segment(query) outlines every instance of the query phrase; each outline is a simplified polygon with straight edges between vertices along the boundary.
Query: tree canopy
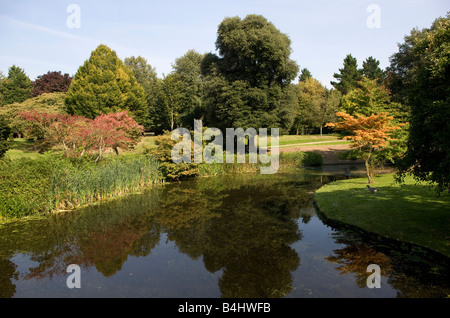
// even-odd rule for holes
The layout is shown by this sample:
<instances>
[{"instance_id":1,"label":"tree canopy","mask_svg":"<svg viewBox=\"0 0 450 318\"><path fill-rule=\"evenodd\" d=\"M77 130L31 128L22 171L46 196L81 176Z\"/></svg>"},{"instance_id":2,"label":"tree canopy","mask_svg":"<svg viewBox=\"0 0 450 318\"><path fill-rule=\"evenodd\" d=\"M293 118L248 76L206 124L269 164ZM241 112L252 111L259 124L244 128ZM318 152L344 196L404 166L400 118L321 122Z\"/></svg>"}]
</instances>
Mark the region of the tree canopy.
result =
<instances>
[{"instance_id":1,"label":"tree canopy","mask_svg":"<svg viewBox=\"0 0 450 318\"><path fill-rule=\"evenodd\" d=\"M221 73L230 81L239 80L247 81L253 87L261 87L270 86L276 84L283 87L290 83L296 76L298 72L298 67L294 60L290 60L291 48L291 41L287 35L280 32L274 25L261 15L248 15L243 19L236 17L229 17L224 19L218 27L218 36L216 42L216 47L219 52Z\"/></svg>"},{"instance_id":2,"label":"tree canopy","mask_svg":"<svg viewBox=\"0 0 450 318\"><path fill-rule=\"evenodd\" d=\"M339 69L339 73L334 73L333 77L338 81L331 81L332 86L339 91L344 95L356 88L358 83L361 79L362 73L360 69L358 69L357 59L350 54L348 54L344 59L343 68Z\"/></svg>"},{"instance_id":3,"label":"tree canopy","mask_svg":"<svg viewBox=\"0 0 450 318\"><path fill-rule=\"evenodd\" d=\"M83 116L92 119L100 115L122 111L128 111L135 119L140 124L144 123L147 115L148 107L145 97L145 92L143 88L137 81L133 73L117 56L116 52L105 45L99 45L91 54L90 58L79 68L73 79L69 89L66 94L65 103L69 114Z\"/></svg>"},{"instance_id":4,"label":"tree canopy","mask_svg":"<svg viewBox=\"0 0 450 318\"><path fill-rule=\"evenodd\" d=\"M8 76L3 81L0 87L1 99L2 105L7 105L16 102L20 103L24 101L29 98L33 87L31 81L22 68L21 68L14 65L9 68Z\"/></svg>"},{"instance_id":5,"label":"tree canopy","mask_svg":"<svg viewBox=\"0 0 450 318\"><path fill-rule=\"evenodd\" d=\"M450 84L450 60L449 56L450 48L450 13L445 16L435 20L430 28L421 30L413 29L409 35L405 36L405 42L399 45L399 51L391 57L391 65L389 69L389 83L393 90L401 101L410 107L410 127L406 154L402 166L400 175L410 172L419 180L426 181L437 186L437 190L441 191L450 185Z\"/></svg>"},{"instance_id":6,"label":"tree canopy","mask_svg":"<svg viewBox=\"0 0 450 318\"><path fill-rule=\"evenodd\" d=\"M289 87L292 80L298 75L298 65L290 59L291 49L291 42L288 36L282 33L271 23L261 16L257 15L249 15L242 19L238 17L225 18L219 26L216 47L220 55L206 54L201 66L205 78L204 101L208 116L209 123L219 128L230 127L252 128L269 127L278 127L287 133L292 123L292 117L296 102L295 97L295 90Z\"/></svg>"},{"instance_id":7,"label":"tree canopy","mask_svg":"<svg viewBox=\"0 0 450 318\"><path fill-rule=\"evenodd\" d=\"M63 75L60 71L58 72L55 71L51 72L50 71L45 74L38 76L33 83L33 89L31 95L33 97L35 97L45 93L63 92L67 92L71 83L72 79L67 73Z\"/></svg>"}]
</instances>

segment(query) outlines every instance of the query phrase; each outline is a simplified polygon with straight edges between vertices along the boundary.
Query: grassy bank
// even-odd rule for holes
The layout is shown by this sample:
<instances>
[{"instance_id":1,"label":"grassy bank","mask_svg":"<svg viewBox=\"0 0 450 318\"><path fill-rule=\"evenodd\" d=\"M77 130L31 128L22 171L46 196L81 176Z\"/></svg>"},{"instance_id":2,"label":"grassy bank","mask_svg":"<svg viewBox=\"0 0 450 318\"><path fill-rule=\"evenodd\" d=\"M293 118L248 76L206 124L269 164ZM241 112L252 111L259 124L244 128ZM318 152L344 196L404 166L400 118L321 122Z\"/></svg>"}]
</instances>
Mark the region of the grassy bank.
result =
<instances>
[{"instance_id":1,"label":"grassy bank","mask_svg":"<svg viewBox=\"0 0 450 318\"><path fill-rule=\"evenodd\" d=\"M161 181L158 169L158 164L153 158L139 154L132 154L106 158L97 164L92 161L71 161L61 155L52 153L47 153L34 158L23 158L11 160L7 158L0 161L0 218L5 219L11 219L43 214L60 210L71 209L96 201L139 190L143 187Z\"/></svg>"},{"instance_id":2,"label":"grassy bank","mask_svg":"<svg viewBox=\"0 0 450 318\"><path fill-rule=\"evenodd\" d=\"M377 176L375 187L380 191L370 194L366 187L368 179L362 178L336 181L326 185L317 191L315 195L315 200L320 210L327 218L355 226L367 231L386 237L412 243L429 248L450 257L450 235L449 231L450 217L450 194L445 192L438 196L435 191L424 184L416 184L412 177L407 177L403 186L395 184L393 173Z\"/></svg>"}]
</instances>

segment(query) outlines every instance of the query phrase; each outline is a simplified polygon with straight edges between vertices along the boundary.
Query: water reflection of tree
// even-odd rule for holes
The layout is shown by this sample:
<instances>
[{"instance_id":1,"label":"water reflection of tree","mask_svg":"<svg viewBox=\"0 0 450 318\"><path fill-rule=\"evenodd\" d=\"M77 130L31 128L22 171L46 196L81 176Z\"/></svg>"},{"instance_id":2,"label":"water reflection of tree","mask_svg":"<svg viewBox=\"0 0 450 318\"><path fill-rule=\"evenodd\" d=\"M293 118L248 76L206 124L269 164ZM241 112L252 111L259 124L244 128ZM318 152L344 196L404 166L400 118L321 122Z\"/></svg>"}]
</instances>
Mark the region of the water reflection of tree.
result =
<instances>
[{"instance_id":1,"label":"water reflection of tree","mask_svg":"<svg viewBox=\"0 0 450 318\"><path fill-rule=\"evenodd\" d=\"M293 188L273 181L265 180L257 182L253 180L235 179L233 183L225 185L218 178L190 183L188 188L183 186L172 189L162 201L160 213L157 214L157 219L168 234L168 238L174 241L179 250L194 259L202 256L206 269L211 272L224 271L218 283L224 297L282 297L291 291L292 273L300 264L298 255L289 245L302 238L295 219L298 215L299 207L299 199L292 192Z\"/></svg>"},{"instance_id":2,"label":"water reflection of tree","mask_svg":"<svg viewBox=\"0 0 450 318\"><path fill-rule=\"evenodd\" d=\"M12 297L15 293L16 287L12 280L18 280L18 272L16 271L17 265L9 260L5 259L0 259L0 274L1 272L0 281L0 298L8 298Z\"/></svg>"},{"instance_id":3,"label":"water reflection of tree","mask_svg":"<svg viewBox=\"0 0 450 318\"><path fill-rule=\"evenodd\" d=\"M94 266L106 276L111 276L120 269L129 255L143 256L148 255L159 242L160 238L160 230L151 217L152 210L159 200L158 191L154 191L149 195L131 196L79 211L75 211L65 214L59 214L40 219L23 222L3 228L1 235L3 239L1 256L4 263L18 251L29 254L31 260L37 262L37 266L31 267L23 279L40 279L63 275L67 275L66 269L69 264L76 264L83 268ZM2 273L1 290L11 290L12 279L18 275L15 271L5 269ZM4 276L8 273L12 273L9 280Z\"/></svg>"},{"instance_id":4,"label":"water reflection of tree","mask_svg":"<svg viewBox=\"0 0 450 318\"><path fill-rule=\"evenodd\" d=\"M376 248L369 245L370 239L366 237L367 243L363 243L361 238L343 230L343 231L336 233L335 238L336 243L346 245L343 248L334 250L334 255L325 258L326 260L340 265L335 268L343 274L356 274L356 283L361 288L366 288L366 282L367 278L371 273L366 272L368 264L376 264L380 266L381 276L386 277L389 285L397 291L397 298L438 298L447 297L450 293L448 266L448 261L444 261L442 265L438 265L440 262L436 260L430 262L427 258L426 252L422 252L423 258L410 252L402 250L400 246L395 246L386 242L382 243L382 248Z\"/></svg>"},{"instance_id":5,"label":"water reflection of tree","mask_svg":"<svg viewBox=\"0 0 450 318\"><path fill-rule=\"evenodd\" d=\"M129 255L147 256L159 242L161 233L165 231L169 240L174 241L179 250L194 259L203 258L206 269L211 272L224 271L218 283L224 297L282 297L291 290L292 273L300 264L299 256L289 245L302 238L296 223L301 207L309 203L311 193L305 180L291 181L274 177L260 179L251 177L227 178L210 178L171 185L159 190L153 189L146 194L127 197L80 211L56 215L45 219L26 222L17 227L10 226L1 236L7 238L2 243L2 279L0 288L7 298L16 293L13 281L19 275L9 258L19 251L28 255L39 264L29 270L24 279L36 279L51 278L58 275L67 275L66 269L69 264L77 264L83 268L94 267L105 276L110 276L119 271Z\"/></svg>"},{"instance_id":6,"label":"water reflection of tree","mask_svg":"<svg viewBox=\"0 0 450 318\"><path fill-rule=\"evenodd\" d=\"M365 244L353 244L340 249L334 250L335 255L324 258L329 261L341 265L335 268L342 273L340 274L347 274L352 273L356 274L356 283L361 288L367 287L366 283L368 275L371 275L367 271L367 267L371 264L377 264L380 268L381 276L387 276L391 269L390 259L384 254L376 251L376 250Z\"/></svg>"}]
</instances>

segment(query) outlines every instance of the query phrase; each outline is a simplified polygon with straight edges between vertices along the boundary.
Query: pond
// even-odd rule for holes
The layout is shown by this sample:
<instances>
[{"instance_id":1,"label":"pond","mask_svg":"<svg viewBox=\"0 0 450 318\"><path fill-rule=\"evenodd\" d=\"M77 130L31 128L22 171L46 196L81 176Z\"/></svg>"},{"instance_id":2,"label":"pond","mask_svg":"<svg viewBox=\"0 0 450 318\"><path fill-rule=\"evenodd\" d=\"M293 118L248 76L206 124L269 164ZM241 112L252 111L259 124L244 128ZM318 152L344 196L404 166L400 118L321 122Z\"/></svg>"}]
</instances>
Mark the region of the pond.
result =
<instances>
[{"instance_id":1,"label":"pond","mask_svg":"<svg viewBox=\"0 0 450 318\"><path fill-rule=\"evenodd\" d=\"M337 172L317 170L303 170L292 173L269 175L247 175L210 177L156 186L143 192L71 212L7 224L0 227L0 297L104 297L193 298L247 297L251 298L362 297L445 297L450 294L448 263L416 247L397 246L381 240L373 240L359 234L327 225L313 206L312 199L315 190L325 183L342 176L339 168ZM381 276L379 288L368 288L367 279L373 273L366 271L369 264L378 264ZM67 288L72 271L66 270L70 264L78 265L80 288Z\"/></svg>"}]
</instances>

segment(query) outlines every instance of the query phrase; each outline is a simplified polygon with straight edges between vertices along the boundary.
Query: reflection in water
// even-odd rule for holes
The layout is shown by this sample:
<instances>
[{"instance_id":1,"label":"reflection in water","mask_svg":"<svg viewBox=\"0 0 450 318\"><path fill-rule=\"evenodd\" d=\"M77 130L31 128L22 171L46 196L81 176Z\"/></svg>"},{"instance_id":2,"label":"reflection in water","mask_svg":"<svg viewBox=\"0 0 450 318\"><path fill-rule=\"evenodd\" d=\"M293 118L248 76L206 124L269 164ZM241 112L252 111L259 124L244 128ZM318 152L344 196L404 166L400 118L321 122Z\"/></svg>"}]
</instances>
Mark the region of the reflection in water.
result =
<instances>
[{"instance_id":1,"label":"reflection in water","mask_svg":"<svg viewBox=\"0 0 450 318\"><path fill-rule=\"evenodd\" d=\"M28 295L41 297L68 295L70 290L65 286L66 269L69 264L77 264L84 270L83 277L90 277L90 284L80 290L80 295L102 296L98 290L90 290L88 286L109 282L119 288L111 296L129 296L155 297L177 295L192 296L179 277L188 275L188 269L196 273L189 282L198 284L200 290L207 290L205 273L215 274L217 295L205 295L213 297L282 297L298 294L300 285L295 273L301 273L303 268L310 271L305 275L313 276L315 270L330 265L333 277L353 277L355 288L366 289L367 265L374 263L380 265L382 273L399 297L422 296L410 290L425 290L423 281L411 278L400 261L405 257L394 258L378 248L339 232L335 232L322 223L316 232L326 243L326 247L315 269L310 267L309 258L317 259L315 250L308 255L297 247L304 239L303 230L316 225L317 216L301 211L310 211L312 194L328 177L321 174L303 172L295 175L235 176L204 178L156 187L138 195L133 195L99 205L94 205L80 211L54 215L48 218L17 222L0 228L0 297L11 297L25 295L24 284ZM184 260L176 270L161 278L162 269L178 260L169 255L170 248L167 242L171 242L179 255L187 255L192 262L202 262L202 269L191 269L189 260ZM131 282L123 278L132 267L144 279ZM437 284L434 292L426 295L434 297L446 296L448 289ZM101 277L90 274L93 268ZM26 255L20 262L16 255ZM125 284L133 285L125 292ZM40 285L51 286L41 290ZM345 296L336 292L335 297ZM303 267L303 257L307 264ZM51 285L51 280L59 282Z\"/></svg>"}]
</instances>

